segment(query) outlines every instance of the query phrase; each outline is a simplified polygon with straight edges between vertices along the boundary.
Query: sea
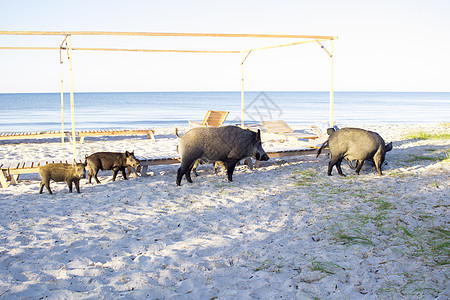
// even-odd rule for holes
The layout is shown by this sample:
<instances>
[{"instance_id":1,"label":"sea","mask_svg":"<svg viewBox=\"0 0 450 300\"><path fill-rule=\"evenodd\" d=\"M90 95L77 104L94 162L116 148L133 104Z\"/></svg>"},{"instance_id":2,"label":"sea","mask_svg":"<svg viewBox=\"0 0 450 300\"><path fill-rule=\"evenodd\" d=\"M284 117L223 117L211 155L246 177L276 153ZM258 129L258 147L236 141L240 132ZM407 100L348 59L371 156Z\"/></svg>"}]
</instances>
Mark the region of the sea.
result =
<instances>
[{"instance_id":1,"label":"sea","mask_svg":"<svg viewBox=\"0 0 450 300\"><path fill-rule=\"evenodd\" d=\"M208 110L230 111L225 124L241 124L241 92L90 92L74 94L74 117L76 130L93 129L121 129L189 126L188 120L201 121ZM339 92L334 92L333 119L336 124L410 124L450 122L450 92ZM283 120L292 125L309 125L330 120L330 92L250 91L244 93L245 123L254 123L263 120ZM36 132L54 130L61 130L61 93L0 93L0 132ZM71 103L69 94L64 94L63 107L64 130L71 130Z\"/></svg>"}]
</instances>

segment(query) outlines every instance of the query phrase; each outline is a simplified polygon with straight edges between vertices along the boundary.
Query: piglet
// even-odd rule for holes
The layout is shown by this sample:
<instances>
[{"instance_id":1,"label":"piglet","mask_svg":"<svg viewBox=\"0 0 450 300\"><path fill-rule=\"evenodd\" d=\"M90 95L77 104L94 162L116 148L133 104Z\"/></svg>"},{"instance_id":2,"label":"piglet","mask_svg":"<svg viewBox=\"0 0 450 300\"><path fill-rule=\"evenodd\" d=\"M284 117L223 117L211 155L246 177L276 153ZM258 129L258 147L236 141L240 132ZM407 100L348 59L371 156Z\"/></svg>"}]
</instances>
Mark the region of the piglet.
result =
<instances>
[{"instance_id":1,"label":"piglet","mask_svg":"<svg viewBox=\"0 0 450 300\"><path fill-rule=\"evenodd\" d=\"M70 192L72 193L72 183L74 183L76 188L77 192L80 193L80 187L79 182L81 178L85 178L86 175L85 170L85 164L81 163L74 163L73 164L61 163L56 163L44 165L39 167L39 173L42 179L39 192L42 195L43 191L44 184L50 194L52 193L50 186L50 178L56 182L66 182L68 186Z\"/></svg>"},{"instance_id":2,"label":"piglet","mask_svg":"<svg viewBox=\"0 0 450 300\"><path fill-rule=\"evenodd\" d=\"M97 177L99 170L113 170L113 176L112 180L115 181L117 175L120 170L124 179L127 180L125 169L128 167L137 168L139 165L139 160L134 156L134 152L130 152L126 151L125 153L107 152L97 152L91 155L86 157L86 162L88 170L88 181L90 184L93 176L97 183L101 183Z\"/></svg>"}]
</instances>

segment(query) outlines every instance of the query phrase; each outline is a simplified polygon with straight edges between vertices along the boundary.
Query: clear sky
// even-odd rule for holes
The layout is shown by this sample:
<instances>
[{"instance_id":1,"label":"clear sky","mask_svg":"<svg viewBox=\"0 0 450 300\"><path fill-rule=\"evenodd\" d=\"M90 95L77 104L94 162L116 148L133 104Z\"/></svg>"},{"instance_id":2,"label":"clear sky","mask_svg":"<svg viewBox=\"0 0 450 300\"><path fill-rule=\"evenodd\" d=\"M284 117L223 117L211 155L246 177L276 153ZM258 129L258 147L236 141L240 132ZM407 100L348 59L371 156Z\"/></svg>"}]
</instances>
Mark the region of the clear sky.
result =
<instances>
[{"instance_id":1,"label":"clear sky","mask_svg":"<svg viewBox=\"0 0 450 300\"><path fill-rule=\"evenodd\" d=\"M337 1L333 0L311 1L297 0L252 1L238 0L216 1L212 0L168 1L139 0L117 1L18 0L0 0L0 30L59 31L111 31L296 34L329 35L340 37L334 42L334 57L335 91L450 91L450 0L381 0ZM241 83L240 54L181 54L118 52L96 52L74 51L73 58L74 90L79 91L239 91ZM255 52L250 55L245 64L246 90L265 91L275 90L326 91L330 88L330 59L317 44L303 45ZM60 92L59 51L0 50L0 93L13 92ZM90 37L72 36L73 47L102 47L164 49L223 49L240 50L260 46L289 42L285 40L160 38L144 37ZM62 37L0 36L0 46L44 46L59 47ZM64 74L67 91L69 79L67 60ZM325 42L324 46L331 51L331 42Z\"/></svg>"}]
</instances>

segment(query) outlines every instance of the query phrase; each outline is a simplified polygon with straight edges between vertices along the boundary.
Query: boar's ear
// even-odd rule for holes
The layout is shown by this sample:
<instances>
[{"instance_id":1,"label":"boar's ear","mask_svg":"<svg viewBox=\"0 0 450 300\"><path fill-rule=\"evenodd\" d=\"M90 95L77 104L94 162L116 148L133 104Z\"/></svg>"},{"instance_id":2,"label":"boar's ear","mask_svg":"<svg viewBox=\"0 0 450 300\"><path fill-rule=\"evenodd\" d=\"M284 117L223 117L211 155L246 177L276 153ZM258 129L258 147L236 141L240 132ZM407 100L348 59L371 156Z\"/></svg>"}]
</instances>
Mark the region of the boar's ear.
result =
<instances>
[{"instance_id":1,"label":"boar's ear","mask_svg":"<svg viewBox=\"0 0 450 300\"><path fill-rule=\"evenodd\" d=\"M126 150L125 154L127 157L131 154L127 151Z\"/></svg>"},{"instance_id":2,"label":"boar's ear","mask_svg":"<svg viewBox=\"0 0 450 300\"><path fill-rule=\"evenodd\" d=\"M261 134L260 129L258 129L256 137L256 142L259 142L261 139Z\"/></svg>"},{"instance_id":3,"label":"boar's ear","mask_svg":"<svg viewBox=\"0 0 450 300\"><path fill-rule=\"evenodd\" d=\"M393 147L392 142L388 143L390 144L385 145L385 150L386 152L391 151Z\"/></svg>"}]
</instances>

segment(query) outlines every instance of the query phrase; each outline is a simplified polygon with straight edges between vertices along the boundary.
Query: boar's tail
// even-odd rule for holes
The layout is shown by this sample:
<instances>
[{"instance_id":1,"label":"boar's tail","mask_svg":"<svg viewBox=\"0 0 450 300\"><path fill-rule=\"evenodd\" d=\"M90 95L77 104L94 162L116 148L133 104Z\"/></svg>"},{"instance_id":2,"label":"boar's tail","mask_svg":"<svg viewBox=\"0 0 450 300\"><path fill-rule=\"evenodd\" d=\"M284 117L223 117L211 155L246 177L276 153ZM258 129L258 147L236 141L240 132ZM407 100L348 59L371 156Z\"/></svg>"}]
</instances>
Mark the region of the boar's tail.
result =
<instances>
[{"instance_id":1,"label":"boar's tail","mask_svg":"<svg viewBox=\"0 0 450 300\"><path fill-rule=\"evenodd\" d=\"M323 148L327 145L328 145L328 140L324 142L318 150L317 153L316 158L320 155Z\"/></svg>"},{"instance_id":2,"label":"boar's tail","mask_svg":"<svg viewBox=\"0 0 450 300\"><path fill-rule=\"evenodd\" d=\"M174 132L177 137L179 138L180 136L178 132L178 128L176 126L175 128L175 132Z\"/></svg>"}]
</instances>

